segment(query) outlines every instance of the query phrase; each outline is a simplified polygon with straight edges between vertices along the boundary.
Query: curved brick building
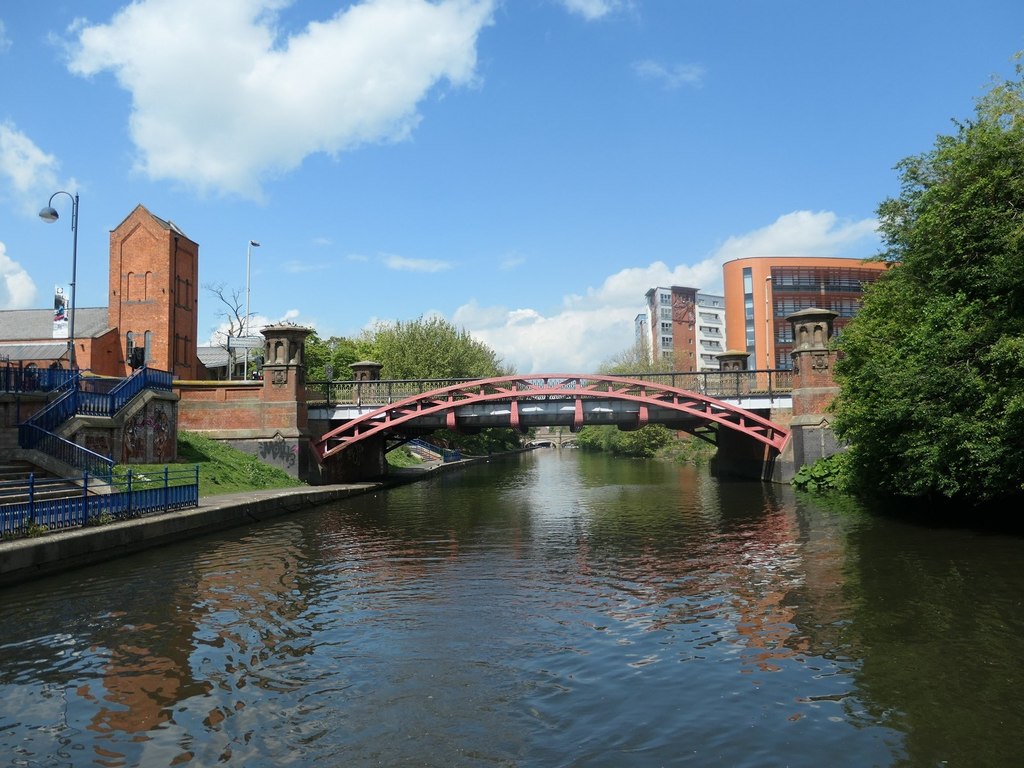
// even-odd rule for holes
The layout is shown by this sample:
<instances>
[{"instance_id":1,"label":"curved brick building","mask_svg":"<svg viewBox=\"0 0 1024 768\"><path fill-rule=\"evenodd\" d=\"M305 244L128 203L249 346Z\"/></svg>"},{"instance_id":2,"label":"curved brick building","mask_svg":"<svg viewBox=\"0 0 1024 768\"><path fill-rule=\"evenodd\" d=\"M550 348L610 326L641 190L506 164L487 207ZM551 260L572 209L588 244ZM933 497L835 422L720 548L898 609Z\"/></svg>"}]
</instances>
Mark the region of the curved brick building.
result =
<instances>
[{"instance_id":1,"label":"curved brick building","mask_svg":"<svg viewBox=\"0 0 1024 768\"><path fill-rule=\"evenodd\" d=\"M792 367L790 356L793 347L792 328L785 317L812 306L837 312L834 328L837 334L859 308L864 285L877 279L890 265L879 262L866 262L860 259L825 257L765 257L738 258L723 265L726 324L726 346L731 350L745 350L748 354L748 369L787 369Z\"/></svg>"}]
</instances>

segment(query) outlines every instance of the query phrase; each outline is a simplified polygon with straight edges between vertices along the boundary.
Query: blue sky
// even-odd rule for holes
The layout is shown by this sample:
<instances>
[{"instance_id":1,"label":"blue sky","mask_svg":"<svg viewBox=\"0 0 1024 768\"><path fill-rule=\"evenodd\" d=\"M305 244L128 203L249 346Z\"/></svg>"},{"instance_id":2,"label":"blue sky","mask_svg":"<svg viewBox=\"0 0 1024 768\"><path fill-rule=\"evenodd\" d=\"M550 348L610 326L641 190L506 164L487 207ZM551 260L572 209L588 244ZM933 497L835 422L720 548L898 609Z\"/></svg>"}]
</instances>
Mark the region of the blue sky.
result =
<instances>
[{"instance_id":1,"label":"blue sky","mask_svg":"<svg viewBox=\"0 0 1024 768\"><path fill-rule=\"evenodd\" d=\"M65 196L54 200L62 221L47 226L36 215L56 189L81 193L77 306L107 306L109 232L140 203L200 244L200 283L244 293L248 241L262 243L252 251L250 304L258 323L285 320L315 327L322 336L355 334L372 323L438 314L471 332L522 373L590 371L629 347L646 288L675 284L720 291L724 260L753 255L870 256L878 247L873 218L879 201L899 191L895 163L925 150L964 117L993 78L1013 74L1012 54L1024 48L1024 4L1017 0L708 1L686 0L118 0L0 1L0 308L49 307L54 284L70 282L70 206ZM226 310L211 291L200 290L199 341L213 339Z\"/></svg>"}]
</instances>

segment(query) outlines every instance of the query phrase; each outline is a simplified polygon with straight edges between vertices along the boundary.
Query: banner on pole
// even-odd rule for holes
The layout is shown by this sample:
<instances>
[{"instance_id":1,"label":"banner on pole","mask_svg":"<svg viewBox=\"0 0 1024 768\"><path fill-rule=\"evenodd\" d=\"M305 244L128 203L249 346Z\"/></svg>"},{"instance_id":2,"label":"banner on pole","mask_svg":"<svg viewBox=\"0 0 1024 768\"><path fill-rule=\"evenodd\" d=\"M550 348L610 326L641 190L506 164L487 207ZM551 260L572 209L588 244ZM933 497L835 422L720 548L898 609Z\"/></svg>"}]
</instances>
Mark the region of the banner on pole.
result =
<instances>
[{"instance_id":1,"label":"banner on pole","mask_svg":"<svg viewBox=\"0 0 1024 768\"><path fill-rule=\"evenodd\" d=\"M69 324L68 310L66 296L61 286L55 286L53 327L52 338L59 339L65 339L69 337L69 332L68 328Z\"/></svg>"}]
</instances>

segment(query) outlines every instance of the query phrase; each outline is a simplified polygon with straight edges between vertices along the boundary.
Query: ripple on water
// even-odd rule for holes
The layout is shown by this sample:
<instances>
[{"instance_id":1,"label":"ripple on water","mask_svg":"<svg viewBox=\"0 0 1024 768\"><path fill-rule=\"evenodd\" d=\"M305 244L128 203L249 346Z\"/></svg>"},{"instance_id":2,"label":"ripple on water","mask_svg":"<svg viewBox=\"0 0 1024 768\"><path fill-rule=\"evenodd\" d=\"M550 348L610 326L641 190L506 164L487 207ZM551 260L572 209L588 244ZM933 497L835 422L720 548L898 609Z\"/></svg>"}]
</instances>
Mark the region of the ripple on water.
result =
<instances>
[{"instance_id":1,"label":"ripple on water","mask_svg":"<svg viewBox=\"0 0 1024 768\"><path fill-rule=\"evenodd\" d=\"M0 753L29 764L176 765L518 765L822 765L841 755L854 765L890 765L905 757L908 741L902 708L935 711L899 691L909 687L864 638L903 660L882 615L868 612L863 595L881 588L857 559L871 529L851 530L833 518L801 510L788 494L756 484L724 484L678 466L595 460L567 451L482 468L146 553L0 593ZM922 621L933 621L934 594L919 590L925 573L949 595L953 577L914 550L914 570L884 574L916 592ZM971 616L1019 627L1019 608L995 598ZM1021 633L995 631L985 654L998 660ZM875 559L893 570L904 558Z\"/></svg>"}]
</instances>

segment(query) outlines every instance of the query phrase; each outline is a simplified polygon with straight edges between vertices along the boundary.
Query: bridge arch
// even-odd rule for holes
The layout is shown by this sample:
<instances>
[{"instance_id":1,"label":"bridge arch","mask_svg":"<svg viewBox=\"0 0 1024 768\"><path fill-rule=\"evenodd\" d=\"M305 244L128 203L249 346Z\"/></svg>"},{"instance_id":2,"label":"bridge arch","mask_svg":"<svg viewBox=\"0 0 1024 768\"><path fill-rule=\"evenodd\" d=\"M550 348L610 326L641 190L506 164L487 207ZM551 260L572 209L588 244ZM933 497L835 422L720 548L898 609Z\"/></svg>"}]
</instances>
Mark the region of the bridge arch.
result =
<instances>
[{"instance_id":1,"label":"bridge arch","mask_svg":"<svg viewBox=\"0 0 1024 768\"><path fill-rule=\"evenodd\" d=\"M749 411L709 396L659 383L612 375L590 374L532 374L487 378L459 383L415 395L361 415L313 440L311 444L315 455L320 462L370 438L386 436L416 429L443 427L456 430L467 427L474 420L481 405L500 403L505 407L489 411L492 419L497 413L501 423L487 424L525 430L532 426L567 424L573 431L592 423L613 423L627 430L655 422L686 431L714 443L717 429L733 430L779 454L790 436L787 429ZM628 411L615 414L616 407L595 408L588 414L584 403L629 404ZM596 409L611 415L596 421Z\"/></svg>"}]
</instances>

